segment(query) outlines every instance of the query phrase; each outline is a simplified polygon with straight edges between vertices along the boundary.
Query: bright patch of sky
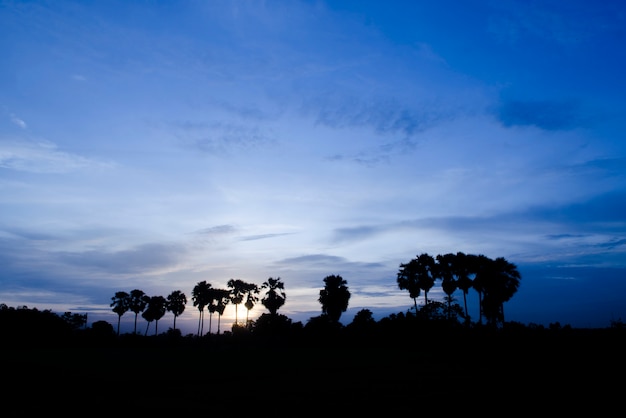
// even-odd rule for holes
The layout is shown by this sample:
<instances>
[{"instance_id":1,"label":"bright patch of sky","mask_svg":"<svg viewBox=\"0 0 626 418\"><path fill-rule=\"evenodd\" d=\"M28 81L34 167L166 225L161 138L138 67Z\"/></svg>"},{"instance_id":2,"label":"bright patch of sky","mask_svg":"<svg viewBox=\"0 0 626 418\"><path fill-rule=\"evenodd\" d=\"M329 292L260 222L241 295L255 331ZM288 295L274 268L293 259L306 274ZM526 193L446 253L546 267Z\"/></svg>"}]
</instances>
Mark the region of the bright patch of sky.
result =
<instances>
[{"instance_id":1,"label":"bright patch of sky","mask_svg":"<svg viewBox=\"0 0 626 418\"><path fill-rule=\"evenodd\" d=\"M626 317L625 291L626 194L624 49L626 9L620 2L486 1L472 2L336 1L88 2L61 1L3 2L0 7L0 221L0 303L93 314L94 318L117 321L108 304L116 291L138 288L154 296L182 290L190 300L193 286L203 279L220 288L232 277L259 284L274 276L283 279L288 300L280 312L300 322L322 313L317 298L326 275L342 274L353 295L342 320L349 323L358 309L371 309L377 317L409 310L413 300L395 284L399 265L422 253L462 252L508 258L522 273L521 289L505 307L508 320L606 327L613 318ZM198 312L191 304L178 322L193 332ZM253 318L264 312L260 303L250 313Z\"/></svg>"}]
</instances>

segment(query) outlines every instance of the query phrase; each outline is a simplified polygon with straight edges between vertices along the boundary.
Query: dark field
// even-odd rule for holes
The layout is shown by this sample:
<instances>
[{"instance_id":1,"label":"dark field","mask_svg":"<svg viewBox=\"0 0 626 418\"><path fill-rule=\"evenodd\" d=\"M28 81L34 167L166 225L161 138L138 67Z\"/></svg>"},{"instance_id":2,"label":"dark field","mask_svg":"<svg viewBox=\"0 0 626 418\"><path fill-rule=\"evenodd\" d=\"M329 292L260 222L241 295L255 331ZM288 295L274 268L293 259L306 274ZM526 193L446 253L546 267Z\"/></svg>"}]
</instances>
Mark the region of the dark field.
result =
<instances>
[{"instance_id":1,"label":"dark field","mask_svg":"<svg viewBox=\"0 0 626 418\"><path fill-rule=\"evenodd\" d=\"M426 413L515 416L525 413L560 416L571 413L591 413L595 416L622 415L626 400L625 363L626 333L621 329L585 330L563 329L558 331L474 332L433 332L399 336L378 336L253 339L245 336L164 339L145 337L120 338L102 343L91 341L45 347L17 346L2 349L2 416L7 417L59 413L69 416L119 415L190 416L294 416L313 415L420 416Z\"/></svg>"}]
</instances>

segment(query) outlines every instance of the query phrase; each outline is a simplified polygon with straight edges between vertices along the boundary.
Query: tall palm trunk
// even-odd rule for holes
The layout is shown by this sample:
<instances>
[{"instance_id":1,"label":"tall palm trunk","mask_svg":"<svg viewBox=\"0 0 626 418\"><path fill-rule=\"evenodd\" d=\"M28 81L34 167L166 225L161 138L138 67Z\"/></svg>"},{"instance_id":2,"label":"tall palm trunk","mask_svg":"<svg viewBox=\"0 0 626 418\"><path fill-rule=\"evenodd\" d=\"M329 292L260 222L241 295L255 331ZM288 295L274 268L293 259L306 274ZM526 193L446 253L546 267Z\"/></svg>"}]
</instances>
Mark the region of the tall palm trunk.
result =
<instances>
[{"instance_id":1,"label":"tall palm trunk","mask_svg":"<svg viewBox=\"0 0 626 418\"><path fill-rule=\"evenodd\" d=\"M466 301L467 292L465 291L463 291L463 298L464 306L465 316L467 319L468 315L467 300Z\"/></svg>"}]
</instances>

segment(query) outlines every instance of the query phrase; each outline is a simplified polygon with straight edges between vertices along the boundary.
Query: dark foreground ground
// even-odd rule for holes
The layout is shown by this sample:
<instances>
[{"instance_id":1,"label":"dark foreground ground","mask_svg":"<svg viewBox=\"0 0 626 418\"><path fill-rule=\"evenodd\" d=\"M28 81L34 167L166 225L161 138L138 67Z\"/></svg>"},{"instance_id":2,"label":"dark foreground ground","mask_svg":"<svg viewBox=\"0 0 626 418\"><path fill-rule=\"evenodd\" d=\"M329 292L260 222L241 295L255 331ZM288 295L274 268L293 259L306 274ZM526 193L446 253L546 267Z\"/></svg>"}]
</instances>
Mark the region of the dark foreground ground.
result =
<instances>
[{"instance_id":1,"label":"dark foreground ground","mask_svg":"<svg viewBox=\"0 0 626 418\"><path fill-rule=\"evenodd\" d=\"M388 417L462 414L489 416L563 416L572 413L600 416L623 415L626 404L626 333L622 330L571 330L485 334L459 333L417 333L411 336L361 336L349 339L330 336L310 338L254 339L236 336L169 340L146 337L121 339L104 343L95 341L47 346L3 344L0 350L2 370L1 413L3 417L28 417L59 412L67 417L115 416L286 417L343 415Z\"/></svg>"}]
</instances>

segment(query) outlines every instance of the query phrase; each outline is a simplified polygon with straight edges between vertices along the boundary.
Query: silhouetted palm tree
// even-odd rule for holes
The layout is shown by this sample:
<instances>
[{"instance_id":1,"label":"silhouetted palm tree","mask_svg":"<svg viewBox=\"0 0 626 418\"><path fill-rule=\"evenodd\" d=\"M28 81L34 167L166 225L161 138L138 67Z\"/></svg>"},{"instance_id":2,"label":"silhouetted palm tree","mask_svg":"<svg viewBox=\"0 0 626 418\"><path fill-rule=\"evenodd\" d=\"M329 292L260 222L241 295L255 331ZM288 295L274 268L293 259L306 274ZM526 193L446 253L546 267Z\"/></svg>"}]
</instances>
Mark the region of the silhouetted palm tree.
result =
<instances>
[{"instance_id":1,"label":"silhouetted palm tree","mask_svg":"<svg viewBox=\"0 0 626 418\"><path fill-rule=\"evenodd\" d=\"M176 318L184 312L187 301L186 295L180 290L176 290L171 293L167 296L167 303L166 307L168 311L172 312L174 316L173 329L176 330Z\"/></svg>"},{"instance_id":2,"label":"silhouetted palm tree","mask_svg":"<svg viewBox=\"0 0 626 418\"><path fill-rule=\"evenodd\" d=\"M397 274L397 283L400 290L408 290L409 296L413 299L415 312L417 313L418 309L417 304L417 299L421 293L421 289L419 281L420 278L417 273L417 263L414 258L407 263L401 263L399 272Z\"/></svg>"},{"instance_id":3,"label":"silhouetted palm tree","mask_svg":"<svg viewBox=\"0 0 626 418\"><path fill-rule=\"evenodd\" d=\"M476 274L472 282L472 286L478 294L479 304L479 319L478 323L482 325L482 320L484 312L483 301L483 297L486 289L485 288L489 280L488 277L490 273L489 270L489 266L492 261L489 257L480 254L471 258L471 270Z\"/></svg>"},{"instance_id":4,"label":"silhouetted palm tree","mask_svg":"<svg viewBox=\"0 0 626 418\"><path fill-rule=\"evenodd\" d=\"M473 284L473 280L469 277L474 275L476 273L472 270L472 266L475 265L475 256L471 254L466 254L462 252L457 252L453 262L454 270L457 277L457 287L462 291L463 295L464 310L465 316L465 320L469 325L470 318L467 306L467 295Z\"/></svg>"},{"instance_id":5,"label":"silhouetted palm tree","mask_svg":"<svg viewBox=\"0 0 626 418\"><path fill-rule=\"evenodd\" d=\"M400 265L400 270L397 276L397 281L398 285L401 290L409 290L410 296L414 299L415 309L417 314L417 298L420 294L420 290L424 292L424 306L428 306L428 293L434 285L436 276L435 265L435 258L424 252L407 263Z\"/></svg>"},{"instance_id":6,"label":"silhouetted palm tree","mask_svg":"<svg viewBox=\"0 0 626 418\"><path fill-rule=\"evenodd\" d=\"M286 294L284 290L284 284L279 277L275 279L271 277L261 285L261 289L267 289L265 294L261 301L264 307L269 310L269 311L272 316L276 316L279 309L283 306L286 301Z\"/></svg>"},{"instance_id":7,"label":"silhouetted palm tree","mask_svg":"<svg viewBox=\"0 0 626 418\"><path fill-rule=\"evenodd\" d=\"M246 314L246 326L249 326L250 322L249 318L249 314L250 310L254 307L256 301L258 301L258 297L251 292L247 295L246 303L245 301L244 305L247 309Z\"/></svg>"},{"instance_id":8,"label":"silhouetted palm tree","mask_svg":"<svg viewBox=\"0 0 626 418\"><path fill-rule=\"evenodd\" d=\"M204 309L209 303L209 293L212 285L204 281L199 281L194 287L192 291L192 296L193 306L197 306L199 313L199 318L197 335L201 336L203 332Z\"/></svg>"},{"instance_id":9,"label":"silhouetted palm tree","mask_svg":"<svg viewBox=\"0 0 626 418\"><path fill-rule=\"evenodd\" d=\"M149 300L148 305L146 309L142 315L148 322L146 330L146 336L150 322L155 321L155 335L158 335L158 321L165 315L166 311L167 300L162 296L152 296Z\"/></svg>"},{"instance_id":10,"label":"silhouetted palm tree","mask_svg":"<svg viewBox=\"0 0 626 418\"><path fill-rule=\"evenodd\" d=\"M235 308L235 324L238 324L238 305L243 302L243 298L247 292L248 284L240 279L230 279L227 283L227 287L231 289L230 292L230 301L234 304Z\"/></svg>"},{"instance_id":11,"label":"silhouetted palm tree","mask_svg":"<svg viewBox=\"0 0 626 418\"><path fill-rule=\"evenodd\" d=\"M148 304L148 307L142 312L142 316L147 322L146 328L145 331L144 336L148 336L147 335L149 329L149 325L155 320L156 315L156 311L152 309L151 310Z\"/></svg>"},{"instance_id":12,"label":"silhouetted palm tree","mask_svg":"<svg viewBox=\"0 0 626 418\"><path fill-rule=\"evenodd\" d=\"M144 311L149 301L149 297L143 291L138 289L135 289L130 292L129 309L135 314L134 323L134 329L133 333L136 334L137 322L137 318L139 314Z\"/></svg>"},{"instance_id":13,"label":"silhouetted palm tree","mask_svg":"<svg viewBox=\"0 0 626 418\"><path fill-rule=\"evenodd\" d=\"M488 261L484 271L483 282L483 289L484 293L483 302L483 311L489 324L494 326L500 323L504 323L504 311L503 304L511 298L517 291L520 282L521 276L515 264L509 262L503 257L499 257L494 260Z\"/></svg>"},{"instance_id":14,"label":"silhouetted palm tree","mask_svg":"<svg viewBox=\"0 0 626 418\"><path fill-rule=\"evenodd\" d=\"M447 310L450 317L447 319L451 319L452 310L451 305L453 301L452 295L457 290L457 285L455 265L456 255L452 253L442 254L436 255L436 277L442 280L442 289L446 295Z\"/></svg>"},{"instance_id":15,"label":"silhouetted palm tree","mask_svg":"<svg viewBox=\"0 0 626 418\"><path fill-rule=\"evenodd\" d=\"M424 293L425 305L428 305L428 293L434 285L436 277L435 264L435 259L430 255L426 253L423 253L418 256L416 260L417 268L417 273L419 277L419 285Z\"/></svg>"},{"instance_id":16,"label":"silhouetted palm tree","mask_svg":"<svg viewBox=\"0 0 626 418\"><path fill-rule=\"evenodd\" d=\"M113 302L109 305L114 308L112 310L118 315L117 334L119 337L120 331L120 324L122 315L128 311L130 306L130 295L126 292L120 291L115 293L114 297L111 298Z\"/></svg>"},{"instance_id":17,"label":"silhouetted palm tree","mask_svg":"<svg viewBox=\"0 0 626 418\"><path fill-rule=\"evenodd\" d=\"M221 317L223 314L226 306L232 299L231 295L231 291L226 289L214 289L215 302L215 310L218 314L218 320L217 333L219 336L220 332Z\"/></svg>"},{"instance_id":18,"label":"silhouetted palm tree","mask_svg":"<svg viewBox=\"0 0 626 418\"><path fill-rule=\"evenodd\" d=\"M319 293L318 301L322 306L322 313L328 316L331 321L338 323L342 313L346 311L348 306L350 297L351 295L347 286L347 281L338 275L329 275L323 279L325 286Z\"/></svg>"}]
</instances>

